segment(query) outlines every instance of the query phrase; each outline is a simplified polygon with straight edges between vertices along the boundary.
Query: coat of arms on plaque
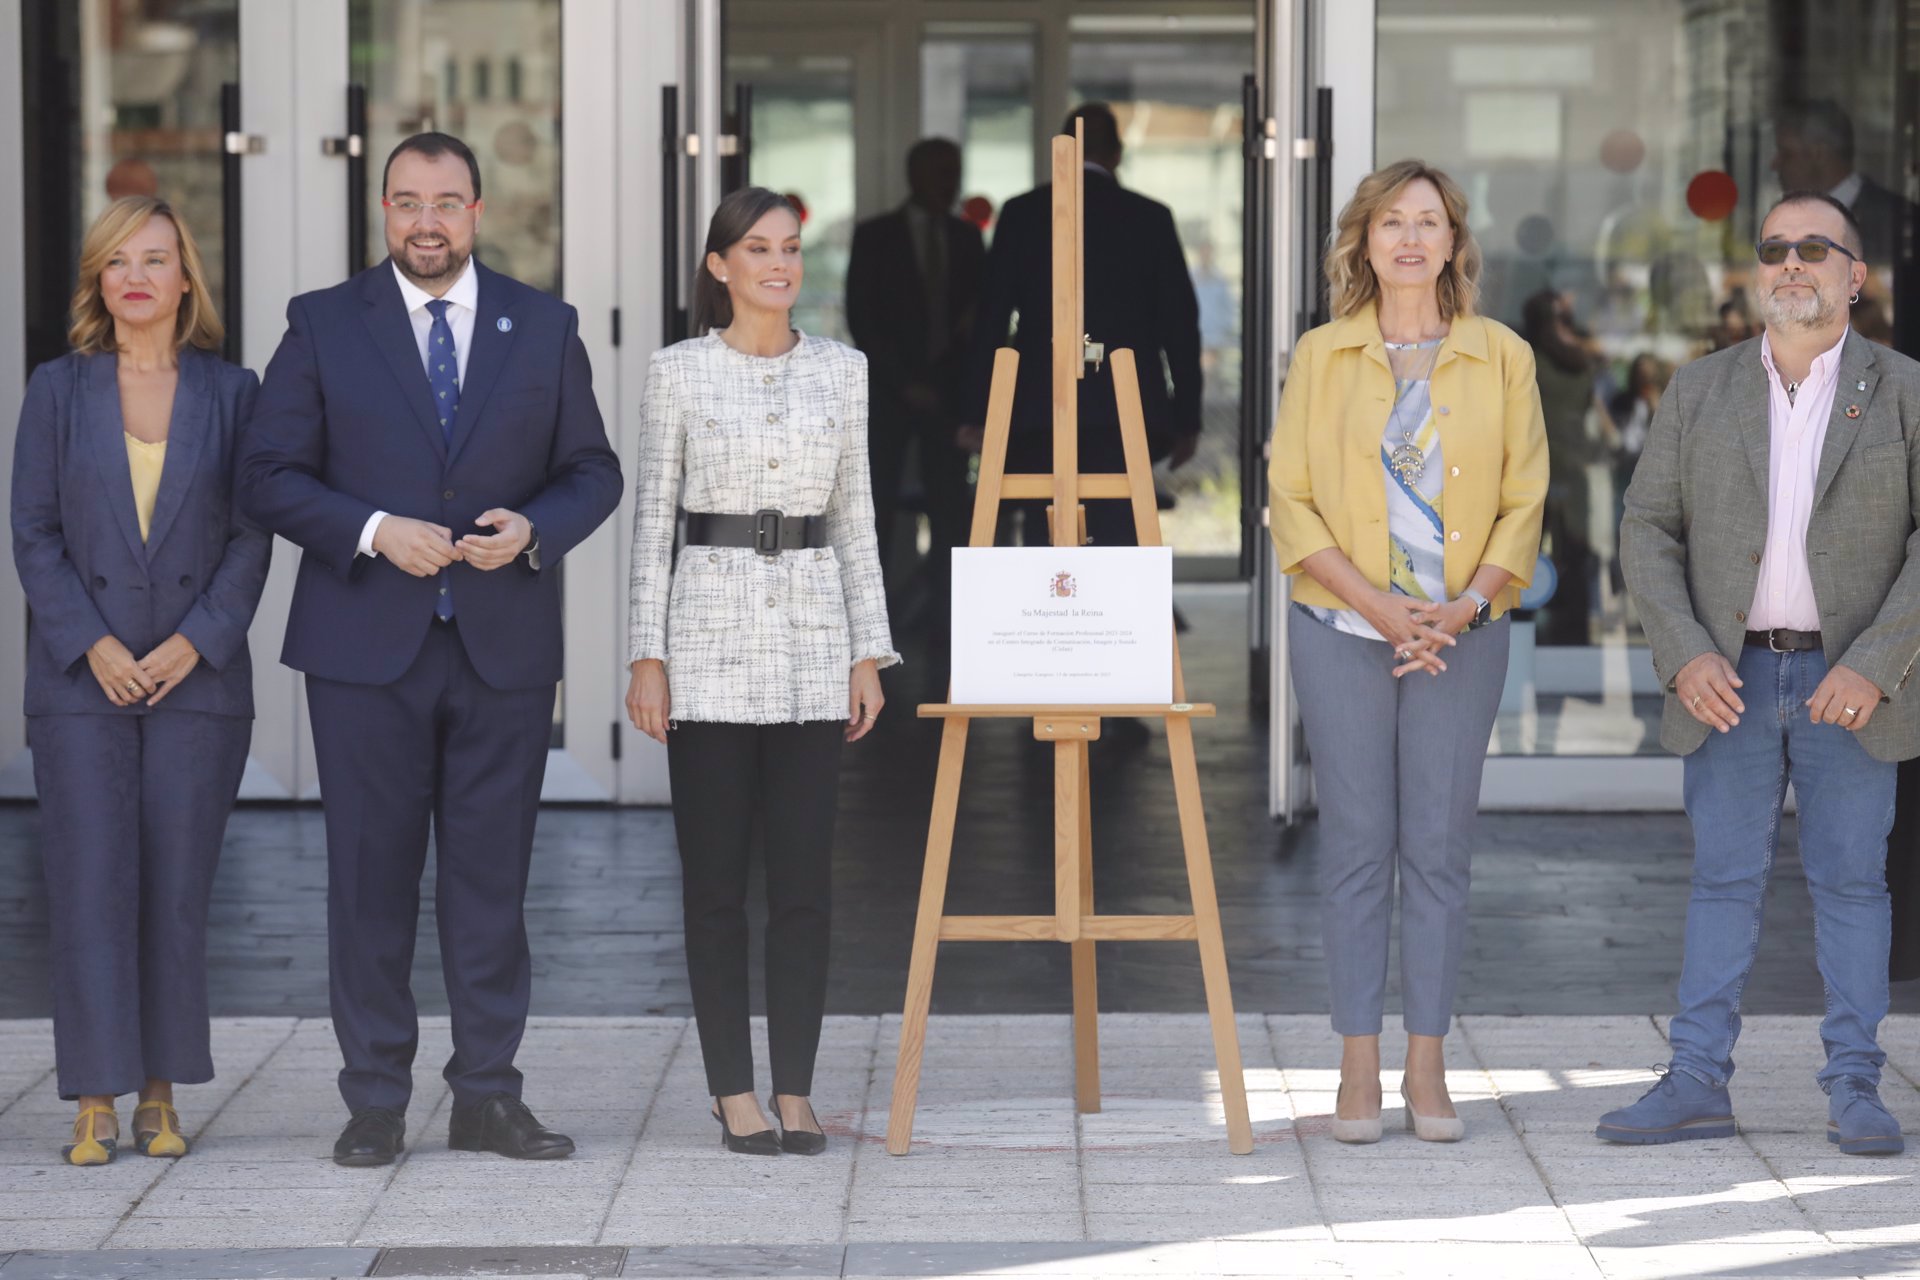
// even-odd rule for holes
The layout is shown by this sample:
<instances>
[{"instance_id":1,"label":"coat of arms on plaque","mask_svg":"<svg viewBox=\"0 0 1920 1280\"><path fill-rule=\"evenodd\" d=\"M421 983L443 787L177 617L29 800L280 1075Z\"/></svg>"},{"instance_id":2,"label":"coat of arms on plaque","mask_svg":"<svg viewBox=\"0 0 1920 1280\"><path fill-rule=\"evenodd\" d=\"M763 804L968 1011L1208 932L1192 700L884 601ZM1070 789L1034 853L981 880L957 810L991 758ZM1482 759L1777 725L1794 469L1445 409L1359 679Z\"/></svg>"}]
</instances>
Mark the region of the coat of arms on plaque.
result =
<instances>
[{"instance_id":1,"label":"coat of arms on plaque","mask_svg":"<svg viewBox=\"0 0 1920 1280\"><path fill-rule=\"evenodd\" d=\"M1077 595L1077 583L1070 573L1063 571L1056 573L1053 577L1049 587L1049 595L1060 598L1069 598Z\"/></svg>"}]
</instances>

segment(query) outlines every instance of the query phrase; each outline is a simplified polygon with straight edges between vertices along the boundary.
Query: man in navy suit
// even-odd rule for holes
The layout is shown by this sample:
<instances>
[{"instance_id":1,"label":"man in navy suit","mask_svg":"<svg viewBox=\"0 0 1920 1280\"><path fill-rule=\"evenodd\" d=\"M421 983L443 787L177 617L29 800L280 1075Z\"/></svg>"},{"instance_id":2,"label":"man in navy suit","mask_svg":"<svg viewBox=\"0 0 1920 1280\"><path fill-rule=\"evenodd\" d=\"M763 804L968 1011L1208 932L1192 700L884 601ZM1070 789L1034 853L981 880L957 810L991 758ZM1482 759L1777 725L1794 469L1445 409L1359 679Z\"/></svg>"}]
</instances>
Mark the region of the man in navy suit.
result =
<instances>
[{"instance_id":1,"label":"man in navy suit","mask_svg":"<svg viewBox=\"0 0 1920 1280\"><path fill-rule=\"evenodd\" d=\"M455 1049L443 1072L453 1091L450 1145L522 1158L565 1157L573 1142L541 1126L521 1100L521 1076L513 1064L529 1008L530 964L522 907L563 651L558 562L611 514L623 489L617 457L607 443L574 308L486 268L471 256L484 207L477 161L460 140L432 132L404 140L388 159L383 183L388 260L335 287L295 298L239 454L239 498L247 515L304 549L281 660L304 673L328 834L331 1007L344 1059L339 1087L353 1117L333 1150L341 1165L386 1165L401 1151L418 1027L409 978L417 930L419 890L430 824L437 849L437 916Z\"/></svg>"}]
</instances>

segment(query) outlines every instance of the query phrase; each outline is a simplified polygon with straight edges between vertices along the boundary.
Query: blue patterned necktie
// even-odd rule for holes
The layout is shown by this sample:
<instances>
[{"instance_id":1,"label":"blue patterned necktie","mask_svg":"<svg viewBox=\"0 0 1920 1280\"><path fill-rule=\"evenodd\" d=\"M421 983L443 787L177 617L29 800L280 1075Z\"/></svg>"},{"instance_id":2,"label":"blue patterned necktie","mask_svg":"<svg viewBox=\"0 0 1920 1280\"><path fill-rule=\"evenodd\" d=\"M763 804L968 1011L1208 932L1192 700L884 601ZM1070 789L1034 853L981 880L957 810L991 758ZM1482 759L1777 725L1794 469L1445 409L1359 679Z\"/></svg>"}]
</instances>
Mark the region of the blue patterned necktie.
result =
<instances>
[{"instance_id":1,"label":"blue patterned necktie","mask_svg":"<svg viewBox=\"0 0 1920 1280\"><path fill-rule=\"evenodd\" d=\"M444 299L432 299L425 304L432 317L428 347L427 372L443 437L450 447L459 403L459 382L456 344L446 314L450 303ZM435 612L439 620L446 621L453 617L450 570L444 568L439 575Z\"/></svg>"}]
</instances>

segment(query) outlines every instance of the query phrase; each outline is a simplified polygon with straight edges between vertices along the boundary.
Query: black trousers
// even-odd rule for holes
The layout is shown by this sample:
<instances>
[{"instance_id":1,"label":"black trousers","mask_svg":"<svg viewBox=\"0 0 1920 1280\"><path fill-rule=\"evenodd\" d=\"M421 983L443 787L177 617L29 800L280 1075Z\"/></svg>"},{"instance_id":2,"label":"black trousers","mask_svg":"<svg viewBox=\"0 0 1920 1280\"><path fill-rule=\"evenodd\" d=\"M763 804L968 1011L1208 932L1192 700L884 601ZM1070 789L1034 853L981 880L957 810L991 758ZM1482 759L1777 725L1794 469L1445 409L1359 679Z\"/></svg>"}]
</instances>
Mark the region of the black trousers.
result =
<instances>
[{"instance_id":1,"label":"black trousers","mask_svg":"<svg viewBox=\"0 0 1920 1280\"><path fill-rule=\"evenodd\" d=\"M844 725L836 721L763 725L682 721L669 734L669 765L674 817L682 865L687 957L691 990L710 1094L720 1097L756 1091L749 1028L747 879L754 828L761 827L768 905L765 959L767 1011L773 1092L809 1096L824 1011L830 924L830 867Z\"/></svg>"}]
</instances>

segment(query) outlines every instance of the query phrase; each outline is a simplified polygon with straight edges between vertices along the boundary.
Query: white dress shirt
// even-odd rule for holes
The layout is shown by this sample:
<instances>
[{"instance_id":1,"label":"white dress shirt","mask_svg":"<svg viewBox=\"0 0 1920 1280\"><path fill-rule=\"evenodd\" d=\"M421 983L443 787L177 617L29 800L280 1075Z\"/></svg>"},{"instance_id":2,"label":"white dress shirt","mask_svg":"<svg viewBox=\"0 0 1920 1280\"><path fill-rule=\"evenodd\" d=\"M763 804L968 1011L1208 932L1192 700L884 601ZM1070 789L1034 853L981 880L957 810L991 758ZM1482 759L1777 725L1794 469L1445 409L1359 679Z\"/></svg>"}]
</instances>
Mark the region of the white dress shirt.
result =
<instances>
[{"instance_id":1,"label":"white dress shirt","mask_svg":"<svg viewBox=\"0 0 1920 1280\"><path fill-rule=\"evenodd\" d=\"M1841 340L1814 360L1791 400L1773 360L1770 335L1762 337L1761 355L1769 387L1769 482L1768 534L1747 625L1752 630L1788 629L1811 632L1820 630L1820 618L1807 560L1806 540L1820 458L1838 384L1838 370L1847 335L1843 332Z\"/></svg>"},{"instance_id":2,"label":"white dress shirt","mask_svg":"<svg viewBox=\"0 0 1920 1280\"><path fill-rule=\"evenodd\" d=\"M459 384L464 385L477 312L478 279L470 257L461 274L444 296L449 305L446 311L446 320L452 332L457 360L456 378ZM435 297L419 287L394 264L393 269L416 339L424 375L429 357L430 336L433 318L426 305ZM373 540L379 523L389 513L380 511L373 514L364 526L357 549L359 554L374 557Z\"/></svg>"}]
</instances>

